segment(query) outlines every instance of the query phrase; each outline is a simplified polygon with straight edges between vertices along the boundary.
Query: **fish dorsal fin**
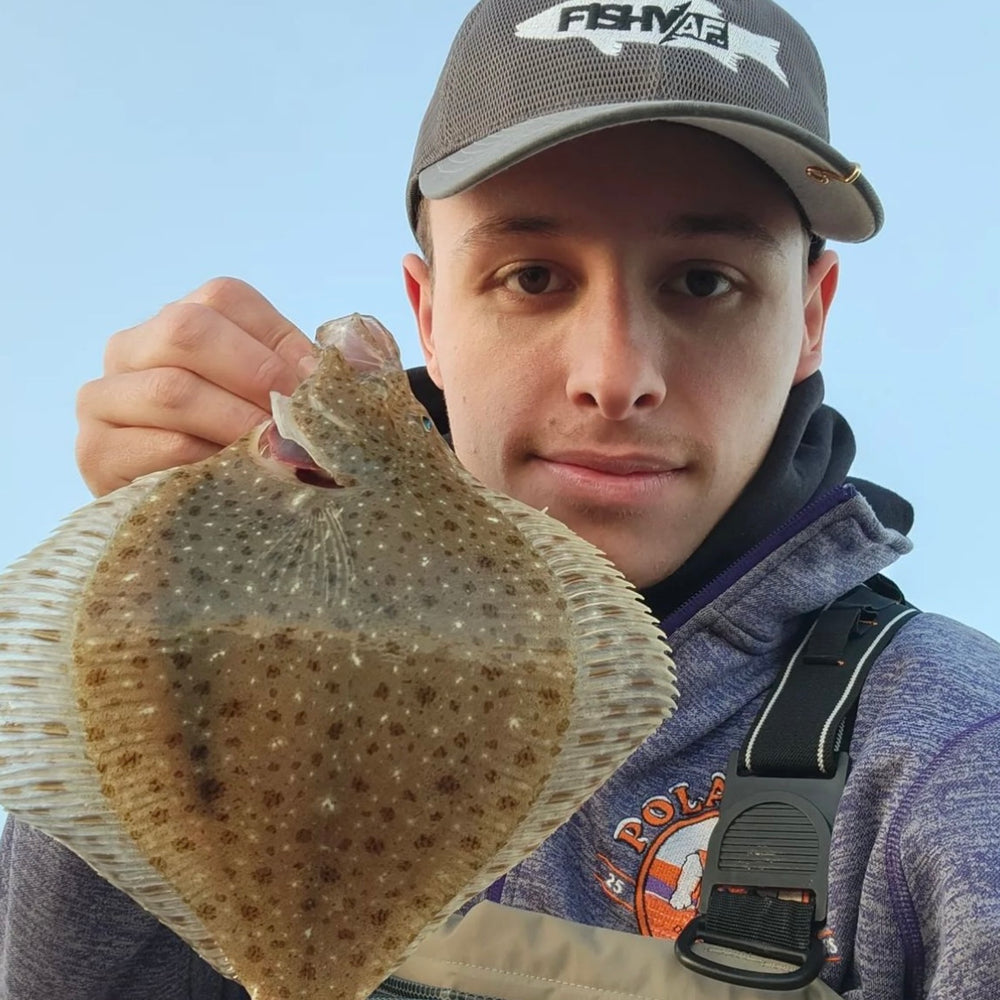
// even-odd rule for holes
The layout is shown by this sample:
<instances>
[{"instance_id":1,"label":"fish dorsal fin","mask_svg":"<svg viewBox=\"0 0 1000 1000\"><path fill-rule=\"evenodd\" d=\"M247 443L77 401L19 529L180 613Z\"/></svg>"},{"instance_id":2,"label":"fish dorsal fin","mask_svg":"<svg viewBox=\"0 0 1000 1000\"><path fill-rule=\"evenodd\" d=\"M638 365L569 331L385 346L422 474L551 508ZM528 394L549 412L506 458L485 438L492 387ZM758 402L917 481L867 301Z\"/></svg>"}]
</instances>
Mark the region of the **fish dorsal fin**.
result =
<instances>
[{"instance_id":1,"label":"fish dorsal fin","mask_svg":"<svg viewBox=\"0 0 1000 1000\"><path fill-rule=\"evenodd\" d=\"M12 565L0 581L0 799L11 814L40 828L81 857L102 876L127 893L171 929L196 946L200 954L226 975L232 968L205 928L135 845L101 793L100 780L88 758L71 670L75 607L108 542L123 519L169 475L167 471L147 476L69 515L47 540ZM5 663L18 664L14 674Z\"/></svg>"},{"instance_id":2,"label":"fish dorsal fin","mask_svg":"<svg viewBox=\"0 0 1000 1000\"><path fill-rule=\"evenodd\" d=\"M676 706L677 687L665 635L639 595L606 556L559 521L511 497L491 490L469 479L501 516L508 518L550 568L562 590L574 628L571 658L578 666L569 726L551 774L514 837L420 936L419 941L460 905L489 885L537 847L567 818L567 802L580 802L582 789L594 790L610 776L611 760L621 764L641 739L655 731Z\"/></svg>"}]
</instances>

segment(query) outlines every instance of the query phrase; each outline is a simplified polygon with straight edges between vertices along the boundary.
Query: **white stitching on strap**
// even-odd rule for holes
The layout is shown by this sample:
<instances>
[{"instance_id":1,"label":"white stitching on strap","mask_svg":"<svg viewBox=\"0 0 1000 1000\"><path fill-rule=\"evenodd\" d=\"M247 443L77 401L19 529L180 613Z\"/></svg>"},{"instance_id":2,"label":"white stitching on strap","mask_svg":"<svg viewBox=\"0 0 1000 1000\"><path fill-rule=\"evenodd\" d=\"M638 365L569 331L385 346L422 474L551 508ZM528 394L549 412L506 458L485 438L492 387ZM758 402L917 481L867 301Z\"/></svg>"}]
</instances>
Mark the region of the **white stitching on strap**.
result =
<instances>
[{"instance_id":1,"label":"white stitching on strap","mask_svg":"<svg viewBox=\"0 0 1000 1000\"><path fill-rule=\"evenodd\" d=\"M787 681L793 665L800 655L804 647L812 635L819 620L819 615L810 628L788 663L778 688L771 697L758 723L755 727L748 742L745 758L745 765L748 770L752 770L751 757L755 743L768 717L773 706L778 699ZM832 601L821 610L820 616L832 605Z\"/></svg>"},{"instance_id":2,"label":"white stitching on strap","mask_svg":"<svg viewBox=\"0 0 1000 1000\"><path fill-rule=\"evenodd\" d=\"M823 748L830 728L835 717L842 707L852 691L858 675L888 630L901 620L917 613L917 608L909 608L899 614L885 625L874 642L870 644L864 655L860 659L844 692L827 719L821 731L817 748L817 762L821 773L826 774L826 762Z\"/></svg>"}]
</instances>

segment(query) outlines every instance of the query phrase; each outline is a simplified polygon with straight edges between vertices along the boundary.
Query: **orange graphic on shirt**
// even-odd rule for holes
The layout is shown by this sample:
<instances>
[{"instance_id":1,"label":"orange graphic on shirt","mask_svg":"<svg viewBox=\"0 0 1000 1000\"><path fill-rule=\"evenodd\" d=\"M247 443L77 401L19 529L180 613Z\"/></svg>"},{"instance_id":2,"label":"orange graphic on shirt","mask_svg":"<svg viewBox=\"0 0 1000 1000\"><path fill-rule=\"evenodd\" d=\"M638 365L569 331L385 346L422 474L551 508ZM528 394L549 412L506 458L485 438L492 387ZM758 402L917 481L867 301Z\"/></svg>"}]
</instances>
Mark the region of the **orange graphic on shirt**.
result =
<instances>
[{"instance_id":1,"label":"orange graphic on shirt","mask_svg":"<svg viewBox=\"0 0 1000 1000\"><path fill-rule=\"evenodd\" d=\"M697 912L709 838L720 814L718 808L725 786L724 775L713 774L708 792L703 798L691 797L687 782L670 788L667 794L650 798L643 805L639 815L624 819L617 826L614 836L616 842L629 847L641 856L640 866L632 886L637 928L643 935L674 939ZM606 893L621 898L627 880L612 874L601 881Z\"/></svg>"},{"instance_id":2,"label":"orange graphic on shirt","mask_svg":"<svg viewBox=\"0 0 1000 1000\"><path fill-rule=\"evenodd\" d=\"M649 846L638 873L636 889L636 916L641 933L653 937L675 939L697 912L708 843L718 817L718 810L712 810L703 814L682 819L663 830Z\"/></svg>"}]
</instances>

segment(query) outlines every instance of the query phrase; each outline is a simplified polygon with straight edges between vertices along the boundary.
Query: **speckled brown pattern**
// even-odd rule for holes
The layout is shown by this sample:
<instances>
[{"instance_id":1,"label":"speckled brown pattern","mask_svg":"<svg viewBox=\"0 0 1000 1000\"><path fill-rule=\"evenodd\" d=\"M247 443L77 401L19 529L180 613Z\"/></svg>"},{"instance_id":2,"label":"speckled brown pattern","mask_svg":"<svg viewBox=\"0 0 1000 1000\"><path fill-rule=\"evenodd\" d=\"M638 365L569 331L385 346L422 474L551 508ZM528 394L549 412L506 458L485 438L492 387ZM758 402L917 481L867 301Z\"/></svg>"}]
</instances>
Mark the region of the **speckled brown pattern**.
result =
<instances>
[{"instance_id":1,"label":"speckled brown pattern","mask_svg":"<svg viewBox=\"0 0 1000 1000\"><path fill-rule=\"evenodd\" d=\"M355 997L369 992L436 916L480 885L511 849L523 854L562 819L670 707L672 687L662 641L627 587L597 554L549 518L486 492L463 471L410 392L391 339L372 322L354 318L328 330L318 369L289 400L274 400L280 434L307 450L323 475L303 483L292 465L268 458L260 429L210 460L165 474L127 508L75 598L69 669L79 709L78 726L106 808L198 927L191 941L259 998ZM34 623L32 645L60 642L60 630ZM52 773L48 789L35 782L30 796L59 799L60 774ZM624 681L613 658L635 649L634 674ZM15 675L7 673L28 687L37 682L32 668ZM52 574L50 562L36 561L26 572ZM553 568L566 558L583 569Z\"/></svg>"}]
</instances>

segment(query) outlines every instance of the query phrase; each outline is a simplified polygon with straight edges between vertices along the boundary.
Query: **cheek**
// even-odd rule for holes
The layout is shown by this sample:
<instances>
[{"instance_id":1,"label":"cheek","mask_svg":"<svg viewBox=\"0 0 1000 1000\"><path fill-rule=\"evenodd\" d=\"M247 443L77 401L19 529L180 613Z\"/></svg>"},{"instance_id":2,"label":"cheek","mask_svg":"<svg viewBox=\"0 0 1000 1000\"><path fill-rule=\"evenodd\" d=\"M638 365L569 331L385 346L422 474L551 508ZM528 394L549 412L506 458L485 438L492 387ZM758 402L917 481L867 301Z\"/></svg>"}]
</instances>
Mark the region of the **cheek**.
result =
<instances>
[{"instance_id":1,"label":"cheek","mask_svg":"<svg viewBox=\"0 0 1000 1000\"><path fill-rule=\"evenodd\" d=\"M449 419L453 449L460 460L477 478L489 480L488 470L484 465L490 437L490 424L500 417L505 405L504 386L508 376L494 355L473 330L465 329L460 336L437 341L437 358Z\"/></svg>"},{"instance_id":2,"label":"cheek","mask_svg":"<svg viewBox=\"0 0 1000 1000\"><path fill-rule=\"evenodd\" d=\"M798 363L800 342L786 313L783 317L772 316L772 323L750 324L734 336L720 337L706 350L693 350L685 357L675 358L674 391L685 398L685 407L694 417L696 434L701 431L711 439L724 464L732 463L743 470L760 462L770 443L785 406Z\"/></svg>"},{"instance_id":3,"label":"cheek","mask_svg":"<svg viewBox=\"0 0 1000 1000\"><path fill-rule=\"evenodd\" d=\"M444 390L450 406L474 421L489 423L494 420L509 422L524 409L536 413L538 396L555 376L557 365L552 346L534 331L525 331L504 323L495 317L476 315L474 310L453 311L446 326L436 337L438 358Z\"/></svg>"},{"instance_id":4,"label":"cheek","mask_svg":"<svg viewBox=\"0 0 1000 1000\"><path fill-rule=\"evenodd\" d=\"M457 421L464 421L470 416L474 417L478 411L489 412L496 398L501 395L505 379L510 377L497 353L472 330L464 330L460 337L451 338L438 355L443 388L453 427Z\"/></svg>"}]
</instances>

